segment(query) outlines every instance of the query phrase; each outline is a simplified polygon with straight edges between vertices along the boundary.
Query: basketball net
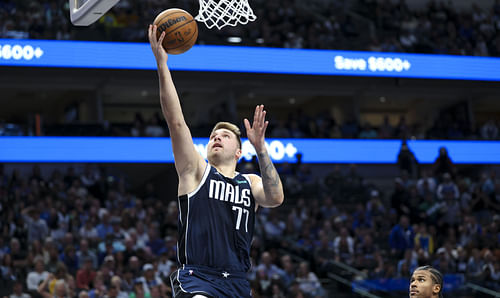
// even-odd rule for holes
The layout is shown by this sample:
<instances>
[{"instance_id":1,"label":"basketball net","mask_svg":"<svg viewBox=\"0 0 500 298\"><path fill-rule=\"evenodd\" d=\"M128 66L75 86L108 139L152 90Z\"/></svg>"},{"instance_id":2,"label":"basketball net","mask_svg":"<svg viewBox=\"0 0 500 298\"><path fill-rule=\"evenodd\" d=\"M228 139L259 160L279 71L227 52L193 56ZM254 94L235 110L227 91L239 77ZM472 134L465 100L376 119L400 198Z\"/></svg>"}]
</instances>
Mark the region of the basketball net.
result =
<instances>
[{"instance_id":1,"label":"basketball net","mask_svg":"<svg viewBox=\"0 0 500 298\"><path fill-rule=\"evenodd\" d=\"M235 26L238 24L246 25L249 21L254 21L256 18L247 0L199 0L200 5L199 12L195 19L198 21L202 22L210 29L214 27L214 26L220 29L228 25L231 26Z\"/></svg>"}]
</instances>

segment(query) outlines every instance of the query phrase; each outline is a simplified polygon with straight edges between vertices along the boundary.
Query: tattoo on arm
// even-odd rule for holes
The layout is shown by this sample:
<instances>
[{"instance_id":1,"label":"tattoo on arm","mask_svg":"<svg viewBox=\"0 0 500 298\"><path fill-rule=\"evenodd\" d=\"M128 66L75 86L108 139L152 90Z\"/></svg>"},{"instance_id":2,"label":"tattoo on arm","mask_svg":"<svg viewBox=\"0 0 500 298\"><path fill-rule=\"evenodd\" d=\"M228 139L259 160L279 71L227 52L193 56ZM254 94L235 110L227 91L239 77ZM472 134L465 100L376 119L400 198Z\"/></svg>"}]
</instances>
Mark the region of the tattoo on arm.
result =
<instances>
[{"instance_id":1,"label":"tattoo on arm","mask_svg":"<svg viewBox=\"0 0 500 298\"><path fill-rule=\"evenodd\" d=\"M262 177L262 181L264 188L264 192L272 197L276 195L280 196L282 192L282 187L280 178L278 173L270 159L268 154L266 153L258 153L258 159Z\"/></svg>"}]
</instances>

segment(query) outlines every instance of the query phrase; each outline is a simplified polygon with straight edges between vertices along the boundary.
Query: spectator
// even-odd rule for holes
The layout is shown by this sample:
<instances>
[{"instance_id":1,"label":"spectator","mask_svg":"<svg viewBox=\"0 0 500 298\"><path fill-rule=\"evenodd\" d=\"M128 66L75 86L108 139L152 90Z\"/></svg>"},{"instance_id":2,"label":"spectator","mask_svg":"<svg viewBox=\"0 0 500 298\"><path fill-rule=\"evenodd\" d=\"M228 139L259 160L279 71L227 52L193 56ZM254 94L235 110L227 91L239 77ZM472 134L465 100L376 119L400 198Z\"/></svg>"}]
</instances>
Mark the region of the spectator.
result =
<instances>
[{"instance_id":1,"label":"spectator","mask_svg":"<svg viewBox=\"0 0 500 298\"><path fill-rule=\"evenodd\" d=\"M355 246L354 240L349 234L348 230L345 228L341 228L340 235L335 238L333 245L335 253L337 257L337 261L345 262L348 264L352 264L354 257L354 244Z\"/></svg>"},{"instance_id":2,"label":"spectator","mask_svg":"<svg viewBox=\"0 0 500 298\"><path fill-rule=\"evenodd\" d=\"M97 271L94 279L92 283L92 288L88 293L89 297L92 298L103 297L107 290L106 284L105 286L104 276L103 272L99 271Z\"/></svg>"},{"instance_id":3,"label":"spectator","mask_svg":"<svg viewBox=\"0 0 500 298\"><path fill-rule=\"evenodd\" d=\"M399 216L404 215L409 216L410 212L410 208L408 198L408 193L404 185L404 183L402 179L398 177L394 180L395 182L395 188L393 193L391 197L391 208L397 212L395 213Z\"/></svg>"},{"instance_id":4,"label":"spectator","mask_svg":"<svg viewBox=\"0 0 500 298\"><path fill-rule=\"evenodd\" d=\"M384 217L386 213L386 209L384 205L381 200L379 191L374 189L370 191L370 198L368 202L366 204L366 208L365 208L368 215L372 218L375 223L379 223L384 220Z\"/></svg>"},{"instance_id":5,"label":"spectator","mask_svg":"<svg viewBox=\"0 0 500 298\"><path fill-rule=\"evenodd\" d=\"M109 222L110 219L108 210L104 210L101 216L101 223L97 225L96 230L97 228L98 235L101 240L106 239L107 235L112 233L113 232L113 228Z\"/></svg>"},{"instance_id":6,"label":"spectator","mask_svg":"<svg viewBox=\"0 0 500 298\"><path fill-rule=\"evenodd\" d=\"M156 113L149 121L144 130L144 132L145 136L150 137L162 137L166 135L164 128L161 125L160 127L161 119L158 113Z\"/></svg>"},{"instance_id":7,"label":"spectator","mask_svg":"<svg viewBox=\"0 0 500 298\"><path fill-rule=\"evenodd\" d=\"M92 258L87 256L83 261L83 265L78 271L76 275L76 284L77 290L84 290L88 291L92 288L90 288L90 283L94 280L96 276L96 272L93 269L93 260Z\"/></svg>"},{"instance_id":8,"label":"spectator","mask_svg":"<svg viewBox=\"0 0 500 298\"><path fill-rule=\"evenodd\" d=\"M121 284L122 286L122 281L120 277L115 275L115 276L112 277L111 282L111 288L115 287L114 288L116 292L116 296L113 297L122 298L127 298L130 296L122 289ZM155 297L155 295L151 295L151 297Z\"/></svg>"},{"instance_id":9,"label":"spectator","mask_svg":"<svg viewBox=\"0 0 500 298\"><path fill-rule=\"evenodd\" d=\"M434 250L434 240L432 236L428 233L427 226L425 223L421 223L419 227L418 233L415 236L415 247L417 247L421 249L425 252L426 256L429 256L433 254Z\"/></svg>"},{"instance_id":10,"label":"spectator","mask_svg":"<svg viewBox=\"0 0 500 298\"><path fill-rule=\"evenodd\" d=\"M412 228L409 224L409 218L404 215L400 217L399 224L395 225L392 229L390 233L389 240L391 251L392 254L402 256L405 251L414 247L414 233Z\"/></svg>"},{"instance_id":11,"label":"spectator","mask_svg":"<svg viewBox=\"0 0 500 298\"><path fill-rule=\"evenodd\" d=\"M96 183L99 179L99 172L93 168L88 164L86 164L85 167L84 171L80 177L80 180L83 186L88 189L92 188Z\"/></svg>"},{"instance_id":12,"label":"spectator","mask_svg":"<svg viewBox=\"0 0 500 298\"><path fill-rule=\"evenodd\" d=\"M498 128L494 120L488 120L481 128L481 137L486 140L496 140L498 137Z\"/></svg>"},{"instance_id":13,"label":"spectator","mask_svg":"<svg viewBox=\"0 0 500 298\"><path fill-rule=\"evenodd\" d=\"M44 261L42 256L37 256L33 261L35 266L33 271L29 272L27 278L26 282L27 284L27 289L30 291L37 291L40 284L40 283L48 278L49 272L45 271L44 265Z\"/></svg>"},{"instance_id":14,"label":"spectator","mask_svg":"<svg viewBox=\"0 0 500 298\"><path fill-rule=\"evenodd\" d=\"M415 157L413 153L409 148L406 142L407 141L403 141L398 155L398 164L401 171L407 171L410 175L412 178L417 172L417 162Z\"/></svg>"},{"instance_id":15,"label":"spectator","mask_svg":"<svg viewBox=\"0 0 500 298\"><path fill-rule=\"evenodd\" d=\"M161 254L158 264L158 273L157 271L158 276L162 279L167 279L167 281L170 277L170 274L175 271L176 265L175 263L171 261L168 257L168 252L165 252Z\"/></svg>"},{"instance_id":16,"label":"spectator","mask_svg":"<svg viewBox=\"0 0 500 298\"><path fill-rule=\"evenodd\" d=\"M79 233L81 238L86 239L89 241L93 242L97 241L98 237L99 237L97 229L95 227L94 223L92 219L87 219L84 225L80 228Z\"/></svg>"},{"instance_id":17,"label":"spectator","mask_svg":"<svg viewBox=\"0 0 500 298\"><path fill-rule=\"evenodd\" d=\"M143 276L140 277L136 280L141 283L145 294L151 293L152 288L158 286L162 289L161 290L162 293L166 291L166 287L162 280L155 276L155 269L152 264L147 263L143 267Z\"/></svg>"},{"instance_id":18,"label":"spectator","mask_svg":"<svg viewBox=\"0 0 500 298\"><path fill-rule=\"evenodd\" d=\"M430 175L429 171L423 169L422 173L422 177L417 181L417 185L416 185L419 195L423 197L428 193L434 193L436 190L436 182L434 178L430 176Z\"/></svg>"},{"instance_id":19,"label":"spectator","mask_svg":"<svg viewBox=\"0 0 500 298\"><path fill-rule=\"evenodd\" d=\"M452 181L451 176L449 173L444 173L442 177L442 183L438 185L437 192L437 197L442 200L445 199L445 196L448 196L455 200L459 198L460 194L457 185Z\"/></svg>"},{"instance_id":20,"label":"spectator","mask_svg":"<svg viewBox=\"0 0 500 298\"><path fill-rule=\"evenodd\" d=\"M16 273L22 273L27 266L28 262L27 255L26 251L25 251L21 248L19 240L16 238L12 238L10 242L10 253L9 257L11 258L12 262L11 266L15 274Z\"/></svg>"},{"instance_id":21,"label":"spectator","mask_svg":"<svg viewBox=\"0 0 500 298\"><path fill-rule=\"evenodd\" d=\"M64 250L64 251L60 256L60 260L65 264L69 274L71 275L75 275L79 267L79 261L76 254L76 251L73 245L68 245Z\"/></svg>"},{"instance_id":22,"label":"spectator","mask_svg":"<svg viewBox=\"0 0 500 298\"><path fill-rule=\"evenodd\" d=\"M82 268L86 259L90 259L92 262L92 268L97 268L98 266L98 262L96 254L91 250L89 249L89 245L87 239L81 239L79 249L76 253L79 262L78 267L78 268Z\"/></svg>"},{"instance_id":23,"label":"spectator","mask_svg":"<svg viewBox=\"0 0 500 298\"><path fill-rule=\"evenodd\" d=\"M285 229L285 224L283 221L279 220L278 215L275 211L271 210L267 220L264 227L266 233L270 240L271 239L278 240L282 236L283 232Z\"/></svg>"},{"instance_id":24,"label":"spectator","mask_svg":"<svg viewBox=\"0 0 500 298\"><path fill-rule=\"evenodd\" d=\"M399 261L397 267L397 276L407 278L411 276L412 272L418 267L418 263L415 255L412 249L407 249L404 254L404 258Z\"/></svg>"},{"instance_id":25,"label":"spectator","mask_svg":"<svg viewBox=\"0 0 500 298\"><path fill-rule=\"evenodd\" d=\"M156 228L150 228L148 231L148 235L149 241L147 242L147 246L150 250L155 256L159 256L165 249L165 242L161 237L160 239L159 233Z\"/></svg>"},{"instance_id":26,"label":"spectator","mask_svg":"<svg viewBox=\"0 0 500 298\"><path fill-rule=\"evenodd\" d=\"M321 205L320 210L324 220L327 220L333 217L338 214L338 211L333 202L332 198L329 196L327 196L324 200L323 204Z\"/></svg>"},{"instance_id":27,"label":"spectator","mask_svg":"<svg viewBox=\"0 0 500 298\"><path fill-rule=\"evenodd\" d=\"M444 147L440 147L439 150L439 155L437 159L435 160L434 165L434 172L435 176L441 177L444 173L449 173L453 174L455 172L455 168L453 163L449 157L447 149Z\"/></svg>"},{"instance_id":28,"label":"spectator","mask_svg":"<svg viewBox=\"0 0 500 298\"><path fill-rule=\"evenodd\" d=\"M136 113L135 116L133 123L133 125L130 131L130 135L133 137L139 137L144 136L144 121L142 116L140 113Z\"/></svg>"},{"instance_id":29,"label":"spectator","mask_svg":"<svg viewBox=\"0 0 500 298\"><path fill-rule=\"evenodd\" d=\"M453 194L452 192L445 192L444 195L444 203L446 207L442 209L444 209L442 213L443 213L441 220L441 222L447 225L447 227L457 227L460 221L461 216L461 212L460 203L457 199Z\"/></svg>"},{"instance_id":30,"label":"spectator","mask_svg":"<svg viewBox=\"0 0 500 298\"><path fill-rule=\"evenodd\" d=\"M283 270L279 268L279 267L272 263L272 257L270 253L266 251L262 253L261 259L261 263L257 266L256 270L262 273L266 278L270 280L276 276L280 277L284 275L284 274Z\"/></svg>"},{"instance_id":31,"label":"spectator","mask_svg":"<svg viewBox=\"0 0 500 298\"><path fill-rule=\"evenodd\" d=\"M309 270L309 264L306 262L301 262L299 266L297 277L297 281L299 285L301 291L310 295L314 297L324 297L324 291L320 283L318 277L314 273Z\"/></svg>"},{"instance_id":32,"label":"spectator","mask_svg":"<svg viewBox=\"0 0 500 298\"><path fill-rule=\"evenodd\" d=\"M291 255L285 255L281 257L281 263L283 270L282 277L282 281L285 288L289 288L295 279L296 276L295 269L294 265L290 256Z\"/></svg>"},{"instance_id":33,"label":"spectator","mask_svg":"<svg viewBox=\"0 0 500 298\"><path fill-rule=\"evenodd\" d=\"M39 294L46 298L61 298L72 297L72 292L70 287L64 279L57 279L56 275L49 274L48 278L41 283L38 289Z\"/></svg>"},{"instance_id":34,"label":"spectator","mask_svg":"<svg viewBox=\"0 0 500 298\"><path fill-rule=\"evenodd\" d=\"M379 251L378 246L373 243L373 239L371 235L366 234L356 247L356 265L358 268L375 269L377 265L377 260L376 258Z\"/></svg>"},{"instance_id":35,"label":"spectator","mask_svg":"<svg viewBox=\"0 0 500 298\"><path fill-rule=\"evenodd\" d=\"M432 266L437 269L444 274L448 274L454 272L454 265L449 255L444 247L440 247L436 252L438 257L433 262Z\"/></svg>"},{"instance_id":36,"label":"spectator","mask_svg":"<svg viewBox=\"0 0 500 298\"><path fill-rule=\"evenodd\" d=\"M482 231L481 225L477 222L475 217L467 214L464 218L462 225L459 226L458 229L460 236L459 242L461 246L466 247L477 244L479 237L483 234Z\"/></svg>"},{"instance_id":37,"label":"spectator","mask_svg":"<svg viewBox=\"0 0 500 298\"><path fill-rule=\"evenodd\" d=\"M19 281L16 281L13 286L13 289L12 294L9 295L9 298L29 298L32 297L28 294L23 292L23 283Z\"/></svg>"},{"instance_id":38,"label":"spectator","mask_svg":"<svg viewBox=\"0 0 500 298\"><path fill-rule=\"evenodd\" d=\"M384 117L383 123L379 128L378 136L381 138L386 139L392 138L394 137L393 133L394 129L390 123L389 118L386 114Z\"/></svg>"},{"instance_id":39,"label":"spectator","mask_svg":"<svg viewBox=\"0 0 500 298\"><path fill-rule=\"evenodd\" d=\"M31 207L27 207L22 211L23 217L28 226L28 243L32 243L35 240L43 241L49 234L48 226L44 220L40 218L40 211Z\"/></svg>"},{"instance_id":40,"label":"spectator","mask_svg":"<svg viewBox=\"0 0 500 298\"><path fill-rule=\"evenodd\" d=\"M325 233L321 233L319 244L315 249L314 256L317 266L319 272L322 273L328 272L330 265L331 260L335 260L335 254L333 244Z\"/></svg>"},{"instance_id":41,"label":"spectator","mask_svg":"<svg viewBox=\"0 0 500 298\"><path fill-rule=\"evenodd\" d=\"M359 136L360 139L375 139L378 137L377 132L372 126L370 123L365 123L365 124L361 129Z\"/></svg>"}]
</instances>

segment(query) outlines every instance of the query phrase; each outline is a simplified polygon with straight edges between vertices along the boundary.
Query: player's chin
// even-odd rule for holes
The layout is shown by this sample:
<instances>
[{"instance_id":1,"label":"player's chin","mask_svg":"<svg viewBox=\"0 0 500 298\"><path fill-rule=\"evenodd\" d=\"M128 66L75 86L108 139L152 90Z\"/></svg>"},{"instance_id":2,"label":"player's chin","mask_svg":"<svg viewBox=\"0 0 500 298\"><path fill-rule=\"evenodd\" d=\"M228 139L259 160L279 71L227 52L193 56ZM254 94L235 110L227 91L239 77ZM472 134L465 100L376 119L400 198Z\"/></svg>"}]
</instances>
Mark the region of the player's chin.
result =
<instances>
[{"instance_id":1,"label":"player's chin","mask_svg":"<svg viewBox=\"0 0 500 298\"><path fill-rule=\"evenodd\" d=\"M220 152L209 151L207 155L207 159L210 161L216 161L221 159L221 155Z\"/></svg>"},{"instance_id":2,"label":"player's chin","mask_svg":"<svg viewBox=\"0 0 500 298\"><path fill-rule=\"evenodd\" d=\"M217 150L213 149L209 151L208 155L211 156L220 156L222 152L221 150Z\"/></svg>"}]
</instances>

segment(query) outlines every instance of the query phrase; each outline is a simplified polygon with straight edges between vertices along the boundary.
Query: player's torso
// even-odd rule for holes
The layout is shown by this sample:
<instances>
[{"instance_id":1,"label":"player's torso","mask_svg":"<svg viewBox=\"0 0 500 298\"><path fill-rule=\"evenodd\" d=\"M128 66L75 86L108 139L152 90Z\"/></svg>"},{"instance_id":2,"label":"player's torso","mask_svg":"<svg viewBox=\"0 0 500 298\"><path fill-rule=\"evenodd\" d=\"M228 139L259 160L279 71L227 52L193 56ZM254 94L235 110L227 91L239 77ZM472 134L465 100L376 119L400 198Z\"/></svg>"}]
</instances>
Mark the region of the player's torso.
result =
<instances>
[{"instance_id":1,"label":"player's torso","mask_svg":"<svg viewBox=\"0 0 500 298\"><path fill-rule=\"evenodd\" d=\"M217 172L215 168L208 165L198 189L189 194L179 197L179 210L180 214L179 223L179 238L178 257L180 264L202 265L210 267L236 271L246 271L250 268L249 252L253 233L255 217L255 202L251 190L250 181L243 175L239 174L233 178L228 178Z\"/></svg>"}]
</instances>

